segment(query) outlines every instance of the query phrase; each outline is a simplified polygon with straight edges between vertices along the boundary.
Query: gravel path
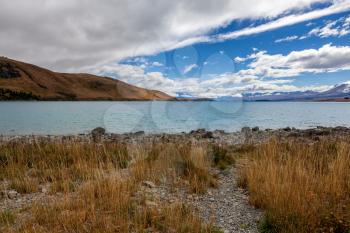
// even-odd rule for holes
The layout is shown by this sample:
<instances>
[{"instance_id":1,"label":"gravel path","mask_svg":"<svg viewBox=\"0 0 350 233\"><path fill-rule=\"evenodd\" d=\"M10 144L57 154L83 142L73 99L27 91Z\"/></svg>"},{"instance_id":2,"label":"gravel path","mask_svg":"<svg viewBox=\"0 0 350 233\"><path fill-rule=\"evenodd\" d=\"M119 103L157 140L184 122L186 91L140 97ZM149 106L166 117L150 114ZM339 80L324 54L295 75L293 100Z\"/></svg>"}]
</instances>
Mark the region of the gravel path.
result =
<instances>
[{"instance_id":1,"label":"gravel path","mask_svg":"<svg viewBox=\"0 0 350 233\"><path fill-rule=\"evenodd\" d=\"M258 232L257 227L257 221L262 217L262 212L249 205L247 193L243 190L237 187L235 183L235 170L233 167L231 170L218 173L219 177L220 185L218 189L212 189L208 191L208 193L193 201L193 205L197 208L201 216L208 221L213 221L227 233L232 232L243 232L245 233Z\"/></svg>"}]
</instances>

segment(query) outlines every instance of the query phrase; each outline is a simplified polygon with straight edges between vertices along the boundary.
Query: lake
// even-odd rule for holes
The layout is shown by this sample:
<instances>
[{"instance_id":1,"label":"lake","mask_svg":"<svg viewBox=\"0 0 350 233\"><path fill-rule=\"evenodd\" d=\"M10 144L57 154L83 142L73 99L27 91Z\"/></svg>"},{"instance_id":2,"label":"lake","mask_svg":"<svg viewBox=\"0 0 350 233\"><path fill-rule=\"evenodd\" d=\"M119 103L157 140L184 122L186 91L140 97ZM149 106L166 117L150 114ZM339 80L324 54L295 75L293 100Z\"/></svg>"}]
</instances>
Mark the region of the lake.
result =
<instances>
[{"instance_id":1,"label":"lake","mask_svg":"<svg viewBox=\"0 0 350 233\"><path fill-rule=\"evenodd\" d=\"M195 102L158 102L153 102L0 102L0 134L9 135L47 134L56 135L87 133L92 129L100 126L106 128L108 132L119 133L142 131L149 133L170 133L187 132L194 129L203 128L210 130L221 129L229 132L239 130L245 126L265 128L280 128L288 126L299 128L308 128L320 125L325 126L350 126L350 103L300 102L215 102L211 101Z\"/></svg>"}]
</instances>

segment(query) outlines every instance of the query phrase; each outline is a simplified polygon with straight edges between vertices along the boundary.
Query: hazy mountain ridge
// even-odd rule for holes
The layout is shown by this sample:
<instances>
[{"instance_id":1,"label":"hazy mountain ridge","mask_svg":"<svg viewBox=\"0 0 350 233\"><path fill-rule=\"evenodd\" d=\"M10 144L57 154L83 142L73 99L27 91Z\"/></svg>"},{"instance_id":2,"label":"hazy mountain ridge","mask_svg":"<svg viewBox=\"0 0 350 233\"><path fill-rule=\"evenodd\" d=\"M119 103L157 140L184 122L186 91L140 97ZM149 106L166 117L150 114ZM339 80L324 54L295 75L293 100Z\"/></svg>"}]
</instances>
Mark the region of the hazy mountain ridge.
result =
<instances>
[{"instance_id":1,"label":"hazy mountain ridge","mask_svg":"<svg viewBox=\"0 0 350 233\"><path fill-rule=\"evenodd\" d=\"M31 99L48 100L173 100L174 98L162 92L153 90L149 90L130 85L124 82L114 79L106 77L101 77L89 74L80 74L58 73L30 64L10 59L4 57L0 57L0 100L27 100Z\"/></svg>"},{"instance_id":2,"label":"hazy mountain ridge","mask_svg":"<svg viewBox=\"0 0 350 233\"><path fill-rule=\"evenodd\" d=\"M281 92L267 93L247 93L243 94L243 100L246 101L326 101L330 100L339 101L348 101L350 97L350 84L346 83L336 85L330 89L326 91L321 92L309 91Z\"/></svg>"}]
</instances>

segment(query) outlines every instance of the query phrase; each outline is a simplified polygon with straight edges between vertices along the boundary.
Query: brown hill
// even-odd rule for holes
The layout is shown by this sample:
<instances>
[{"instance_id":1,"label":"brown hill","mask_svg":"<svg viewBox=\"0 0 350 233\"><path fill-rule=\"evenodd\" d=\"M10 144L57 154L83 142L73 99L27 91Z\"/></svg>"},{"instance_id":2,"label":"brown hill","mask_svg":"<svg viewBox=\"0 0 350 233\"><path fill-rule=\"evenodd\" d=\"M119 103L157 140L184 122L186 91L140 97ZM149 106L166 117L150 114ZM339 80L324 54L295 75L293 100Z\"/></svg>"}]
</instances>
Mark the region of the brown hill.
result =
<instances>
[{"instance_id":1,"label":"brown hill","mask_svg":"<svg viewBox=\"0 0 350 233\"><path fill-rule=\"evenodd\" d=\"M133 86L118 80L106 77L101 77L89 74L80 74L58 73L33 65L10 59L4 57L0 57L0 100L25 100L29 99L48 100L173 100L174 98L166 94L159 91L149 90Z\"/></svg>"}]
</instances>

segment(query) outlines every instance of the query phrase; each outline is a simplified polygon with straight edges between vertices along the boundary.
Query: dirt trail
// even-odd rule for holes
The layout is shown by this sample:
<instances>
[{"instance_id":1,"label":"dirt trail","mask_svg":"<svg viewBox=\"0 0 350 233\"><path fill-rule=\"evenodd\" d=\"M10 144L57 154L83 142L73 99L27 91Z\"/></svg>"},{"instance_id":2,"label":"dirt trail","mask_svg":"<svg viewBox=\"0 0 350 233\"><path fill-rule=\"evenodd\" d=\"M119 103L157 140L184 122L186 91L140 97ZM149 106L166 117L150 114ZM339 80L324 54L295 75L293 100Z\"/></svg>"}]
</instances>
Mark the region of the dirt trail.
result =
<instances>
[{"instance_id":1,"label":"dirt trail","mask_svg":"<svg viewBox=\"0 0 350 233\"><path fill-rule=\"evenodd\" d=\"M220 185L218 189L210 189L207 194L201 196L196 200L194 200L192 204L196 207L203 218L208 221L213 221L226 232L242 232L246 233L254 232L258 232L257 227L257 223L263 213L248 204L248 196L245 191L237 187L235 180L236 172L235 168L218 173Z\"/></svg>"}]
</instances>

